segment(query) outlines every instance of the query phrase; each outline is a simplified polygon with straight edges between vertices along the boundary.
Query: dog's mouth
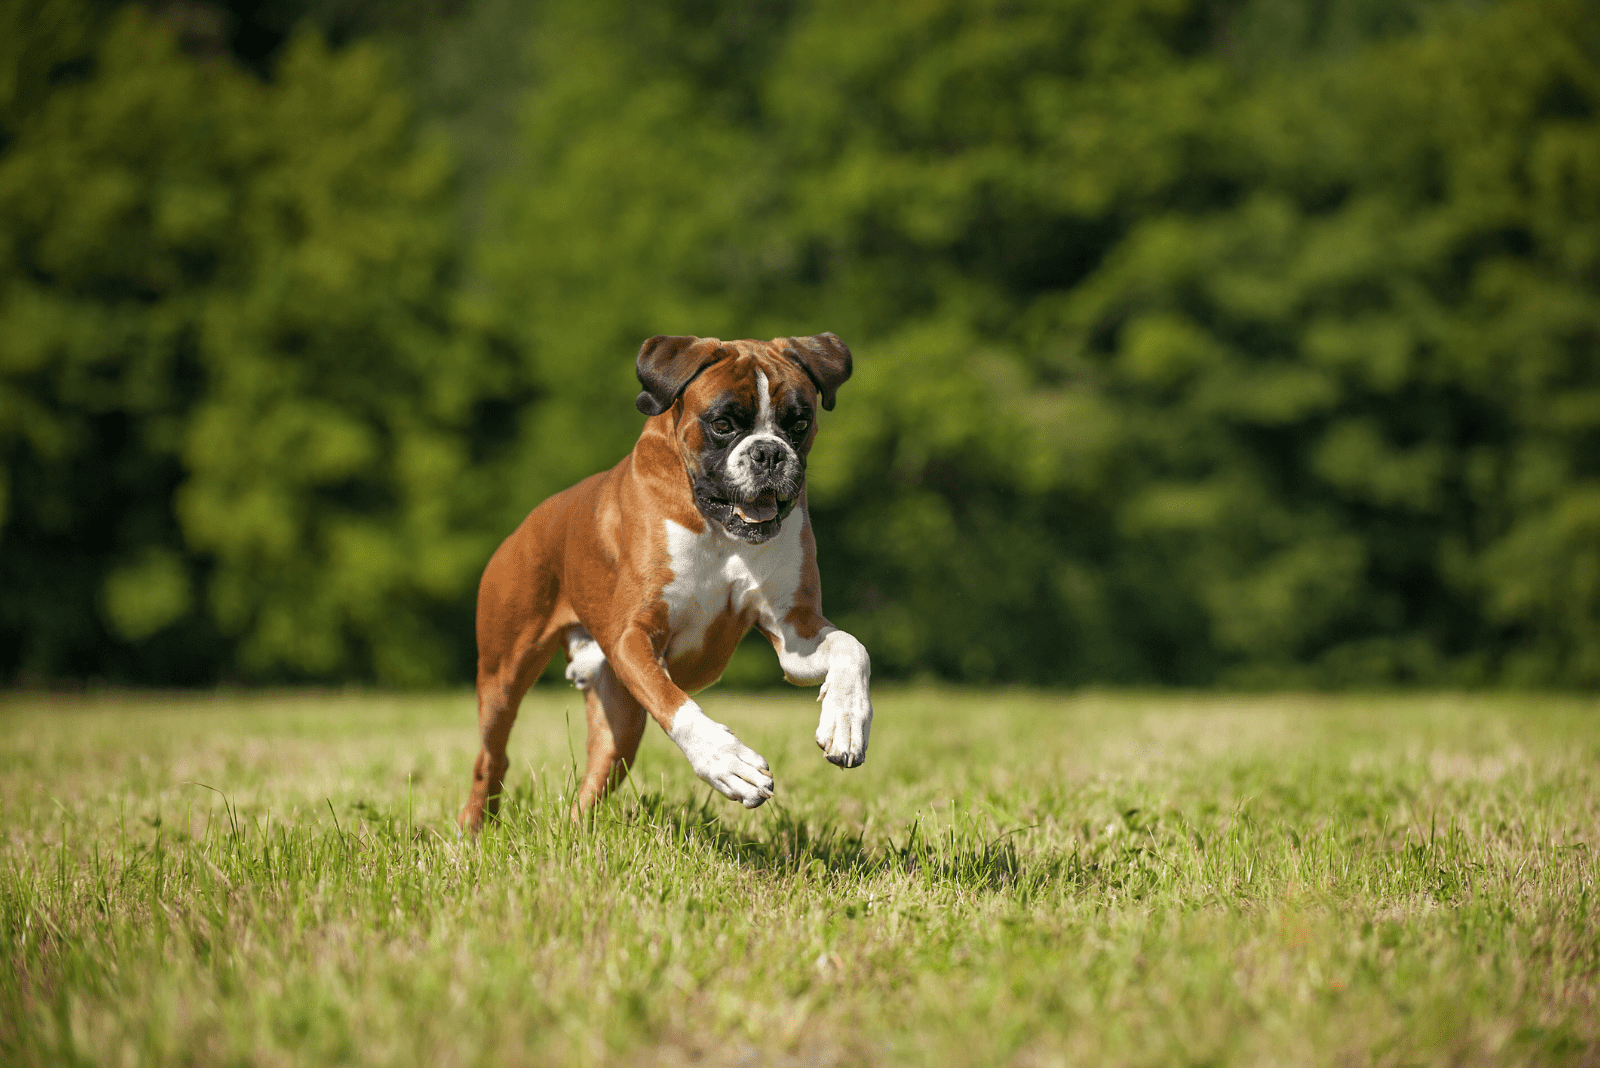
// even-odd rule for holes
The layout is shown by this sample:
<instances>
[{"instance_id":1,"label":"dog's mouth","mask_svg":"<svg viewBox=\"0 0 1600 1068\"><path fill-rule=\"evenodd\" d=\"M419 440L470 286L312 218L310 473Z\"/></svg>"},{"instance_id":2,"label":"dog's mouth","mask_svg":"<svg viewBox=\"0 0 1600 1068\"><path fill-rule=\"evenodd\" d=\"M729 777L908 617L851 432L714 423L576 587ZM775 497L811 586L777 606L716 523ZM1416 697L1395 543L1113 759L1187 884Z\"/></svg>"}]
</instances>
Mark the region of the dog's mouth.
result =
<instances>
[{"instance_id":1,"label":"dog's mouth","mask_svg":"<svg viewBox=\"0 0 1600 1068\"><path fill-rule=\"evenodd\" d=\"M748 524L757 525L770 521L778 515L781 505L788 502L781 500L775 492L767 491L748 502L730 502L734 514Z\"/></svg>"},{"instance_id":2,"label":"dog's mouth","mask_svg":"<svg viewBox=\"0 0 1600 1068\"><path fill-rule=\"evenodd\" d=\"M729 534L742 541L759 544L777 536L787 518L798 504L804 483L798 479L794 485L770 486L755 494L748 495L733 487L713 484L709 478L695 482L694 495L697 508L707 518L723 526Z\"/></svg>"}]
</instances>

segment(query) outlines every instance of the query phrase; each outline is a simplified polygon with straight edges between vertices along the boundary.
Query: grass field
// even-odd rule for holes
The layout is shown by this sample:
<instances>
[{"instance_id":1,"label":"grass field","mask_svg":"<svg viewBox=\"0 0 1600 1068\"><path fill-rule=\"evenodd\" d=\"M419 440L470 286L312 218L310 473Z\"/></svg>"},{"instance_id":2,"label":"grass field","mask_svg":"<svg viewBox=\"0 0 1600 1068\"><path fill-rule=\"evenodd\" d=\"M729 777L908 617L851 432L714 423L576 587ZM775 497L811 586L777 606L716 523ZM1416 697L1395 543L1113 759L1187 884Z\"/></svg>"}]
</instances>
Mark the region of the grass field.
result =
<instances>
[{"instance_id":1,"label":"grass field","mask_svg":"<svg viewBox=\"0 0 1600 1068\"><path fill-rule=\"evenodd\" d=\"M501 824L473 845L454 832L474 746L471 696L401 697L341 693L0 698L0 1063L33 1064L1139 1064L1600 1064L1600 700L1550 697L1219 697L994 693L879 689L870 762L850 773L827 766L810 742L816 710L804 691L753 697L710 691L705 705L772 761L779 793L755 813L710 797L658 730L647 736L635 782L585 830L565 818L582 709L574 694L552 688L529 697L513 740L512 792Z\"/></svg>"}]
</instances>

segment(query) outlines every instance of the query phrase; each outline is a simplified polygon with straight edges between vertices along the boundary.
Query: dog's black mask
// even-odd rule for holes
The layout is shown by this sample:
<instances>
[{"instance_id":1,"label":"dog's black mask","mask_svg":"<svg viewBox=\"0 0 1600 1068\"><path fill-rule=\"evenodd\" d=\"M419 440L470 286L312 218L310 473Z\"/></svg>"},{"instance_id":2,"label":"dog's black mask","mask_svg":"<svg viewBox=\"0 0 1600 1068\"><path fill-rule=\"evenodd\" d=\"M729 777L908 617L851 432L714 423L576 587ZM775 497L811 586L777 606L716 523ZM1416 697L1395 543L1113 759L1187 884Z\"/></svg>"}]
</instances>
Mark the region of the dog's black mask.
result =
<instances>
[{"instance_id":1,"label":"dog's black mask","mask_svg":"<svg viewBox=\"0 0 1600 1068\"><path fill-rule=\"evenodd\" d=\"M647 416L672 413L698 511L739 539L756 545L775 537L802 494L808 453L814 439L817 407L831 408L837 388L851 373L849 349L833 335L724 343L712 338L653 337L641 348L636 371L643 387L636 404Z\"/></svg>"}]
</instances>

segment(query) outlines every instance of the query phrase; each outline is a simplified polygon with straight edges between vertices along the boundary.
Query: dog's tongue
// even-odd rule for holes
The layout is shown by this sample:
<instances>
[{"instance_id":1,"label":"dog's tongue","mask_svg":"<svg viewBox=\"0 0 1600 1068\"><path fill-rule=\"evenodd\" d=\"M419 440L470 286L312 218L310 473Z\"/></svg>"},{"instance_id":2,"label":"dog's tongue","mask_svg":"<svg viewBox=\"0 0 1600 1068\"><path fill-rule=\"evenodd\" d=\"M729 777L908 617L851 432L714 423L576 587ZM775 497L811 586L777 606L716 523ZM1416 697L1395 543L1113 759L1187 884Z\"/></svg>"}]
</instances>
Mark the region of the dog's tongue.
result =
<instances>
[{"instance_id":1,"label":"dog's tongue","mask_svg":"<svg viewBox=\"0 0 1600 1068\"><path fill-rule=\"evenodd\" d=\"M775 517L778 511L778 507L775 494L769 492L759 496L755 501L735 504L734 511L743 520L748 523L757 524L765 522Z\"/></svg>"}]
</instances>

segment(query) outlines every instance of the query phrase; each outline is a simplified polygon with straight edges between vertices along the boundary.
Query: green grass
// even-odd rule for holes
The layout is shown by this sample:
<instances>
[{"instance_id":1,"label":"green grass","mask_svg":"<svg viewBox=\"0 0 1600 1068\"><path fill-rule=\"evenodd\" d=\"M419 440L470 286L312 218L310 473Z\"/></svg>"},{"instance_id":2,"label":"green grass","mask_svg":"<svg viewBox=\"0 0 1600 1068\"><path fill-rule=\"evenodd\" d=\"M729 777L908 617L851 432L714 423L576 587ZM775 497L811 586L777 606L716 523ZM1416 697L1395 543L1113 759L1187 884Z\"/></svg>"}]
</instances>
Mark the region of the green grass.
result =
<instances>
[{"instance_id":1,"label":"green grass","mask_svg":"<svg viewBox=\"0 0 1600 1068\"><path fill-rule=\"evenodd\" d=\"M711 691L705 704L773 762L779 794L754 813L709 796L653 727L635 781L584 830L565 818L583 709L573 694L550 688L530 697L513 738L512 790L501 824L474 845L454 833L473 748L472 698L346 694L10 696L0 706L0 1062L7 1064L1118 1064L1594 1064L1600 1061L1600 701L1560 697L1219 697L879 691L871 760L856 772L830 768L810 743L816 707L804 692L754 697Z\"/></svg>"}]
</instances>

